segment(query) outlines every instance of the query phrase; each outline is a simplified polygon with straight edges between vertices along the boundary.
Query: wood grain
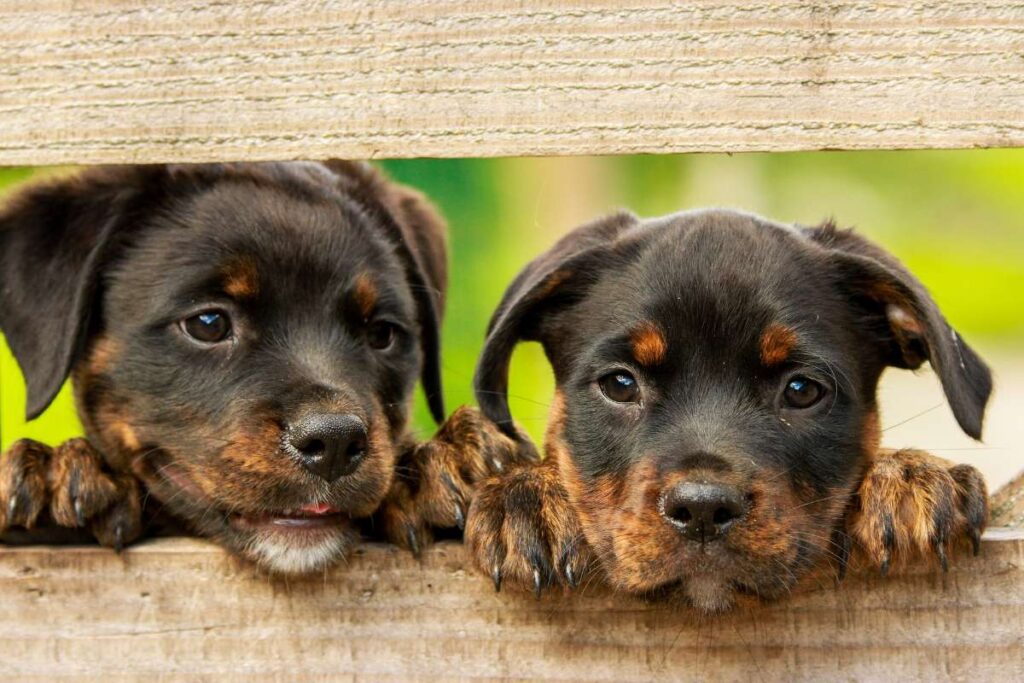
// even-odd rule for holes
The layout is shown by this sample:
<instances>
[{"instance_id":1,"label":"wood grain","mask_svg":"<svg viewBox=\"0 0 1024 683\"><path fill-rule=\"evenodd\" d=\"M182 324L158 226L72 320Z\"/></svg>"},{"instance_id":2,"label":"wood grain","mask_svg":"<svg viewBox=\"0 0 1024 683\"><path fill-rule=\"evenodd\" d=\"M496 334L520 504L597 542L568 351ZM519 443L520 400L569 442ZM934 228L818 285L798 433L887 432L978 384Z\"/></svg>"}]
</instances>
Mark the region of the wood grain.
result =
<instances>
[{"instance_id":1,"label":"wood grain","mask_svg":"<svg viewBox=\"0 0 1024 683\"><path fill-rule=\"evenodd\" d=\"M494 593L489 581L467 570L460 544L446 543L427 551L419 564L406 553L384 546L367 546L345 567L308 581L274 582L232 562L216 547L196 540L166 539L133 548L120 557L101 549L16 548L0 551L0 675L4 680L37 681L201 680L236 681L283 680L597 680L610 681L687 680L951 680L992 681L1024 679L1024 532L990 530L979 558L958 557L948 576L927 569L896 577L852 576L836 587L830 579L812 583L786 601L742 613L702 619L682 610L615 597L593 587L577 595L550 594L539 602L522 593Z\"/></svg>"},{"instance_id":2,"label":"wood grain","mask_svg":"<svg viewBox=\"0 0 1024 683\"><path fill-rule=\"evenodd\" d=\"M1015 0L890 2L774 0L705 0L688 4L656 0L457 0L441 3L425 0L272 0L238 3L215 0L1 0L0 11L0 164L41 164L309 158L657 153L661 152L1021 146L1024 140L1024 4Z\"/></svg>"}]
</instances>

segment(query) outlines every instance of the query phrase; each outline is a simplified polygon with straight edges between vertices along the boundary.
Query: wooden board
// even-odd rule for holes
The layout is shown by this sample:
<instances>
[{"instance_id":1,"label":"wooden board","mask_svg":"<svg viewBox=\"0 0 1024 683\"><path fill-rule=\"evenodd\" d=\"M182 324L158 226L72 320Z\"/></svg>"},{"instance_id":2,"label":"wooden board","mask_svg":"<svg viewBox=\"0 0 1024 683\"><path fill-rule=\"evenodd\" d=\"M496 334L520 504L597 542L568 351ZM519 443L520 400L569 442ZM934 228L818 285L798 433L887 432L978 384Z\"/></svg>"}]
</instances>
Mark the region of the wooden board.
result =
<instances>
[{"instance_id":1,"label":"wooden board","mask_svg":"<svg viewBox=\"0 0 1024 683\"><path fill-rule=\"evenodd\" d=\"M1024 5L1016 0L891 2L772 0L705 0L688 4L661 0L454 0L363 0L224 2L217 0L4 0L0 8L0 165L308 158L656 153L660 152L1021 146L1024 142Z\"/></svg>"},{"instance_id":2,"label":"wooden board","mask_svg":"<svg viewBox=\"0 0 1024 683\"><path fill-rule=\"evenodd\" d=\"M900 577L853 576L837 586L830 580L815 581L787 600L744 613L702 619L682 610L615 597L595 588L569 597L554 593L538 602L526 593L495 593L488 580L467 570L460 545L448 542L428 551L420 563L392 547L368 546L346 566L309 581L275 582L237 565L214 546L196 540L166 539L135 547L120 557L99 548L0 550L0 679L26 681L215 680L220 682L274 680L570 680L637 681L660 680L905 680L1024 681L1024 532L994 529L988 533L979 558L958 557L948 576L925 568Z\"/></svg>"}]
</instances>

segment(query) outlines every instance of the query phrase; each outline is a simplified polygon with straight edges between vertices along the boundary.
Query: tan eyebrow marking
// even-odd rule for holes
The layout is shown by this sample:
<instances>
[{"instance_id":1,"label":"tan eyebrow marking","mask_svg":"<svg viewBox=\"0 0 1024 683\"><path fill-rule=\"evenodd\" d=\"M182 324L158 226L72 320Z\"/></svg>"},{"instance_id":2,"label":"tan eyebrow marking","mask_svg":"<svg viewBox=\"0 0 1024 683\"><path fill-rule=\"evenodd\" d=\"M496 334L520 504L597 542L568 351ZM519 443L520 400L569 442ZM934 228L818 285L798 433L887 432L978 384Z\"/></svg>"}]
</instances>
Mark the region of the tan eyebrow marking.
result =
<instances>
[{"instance_id":1,"label":"tan eyebrow marking","mask_svg":"<svg viewBox=\"0 0 1024 683\"><path fill-rule=\"evenodd\" d=\"M794 330L779 323L772 323L763 332L760 341L760 356L762 364L769 368L783 363L789 356L797 342L797 336Z\"/></svg>"},{"instance_id":2,"label":"tan eyebrow marking","mask_svg":"<svg viewBox=\"0 0 1024 683\"><path fill-rule=\"evenodd\" d=\"M369 318L373 312L377 302L378 296L378 290L368 274L364 272L359 274L355 279L352 294L352 298L363 318Z\"/></svg>"},{"instance_id":3,"label":"tan eyebrow marking","mask_svg":"<svg viewBox=\"0 0 1024 683\"><path fill-rule=\"evenodd\" d=\"M648 366L660 364L664 361L667 353L667 343L663 334L657 324L651 321L644 321L630 332L630 341L634 358L641 364Z\"/></svg>"},{"instance_id":4,"label":"tan eyebrow marking","mask_svg":"<svg viewBox=\"0 0 1024 683\"><path fill-rule=\"evenodd\" d=\"M259 294L259 274L255 261L250 257L242 257L224 269L224 291L229 295L235 298L251 298Z\"/></svg>"}]
</instances>

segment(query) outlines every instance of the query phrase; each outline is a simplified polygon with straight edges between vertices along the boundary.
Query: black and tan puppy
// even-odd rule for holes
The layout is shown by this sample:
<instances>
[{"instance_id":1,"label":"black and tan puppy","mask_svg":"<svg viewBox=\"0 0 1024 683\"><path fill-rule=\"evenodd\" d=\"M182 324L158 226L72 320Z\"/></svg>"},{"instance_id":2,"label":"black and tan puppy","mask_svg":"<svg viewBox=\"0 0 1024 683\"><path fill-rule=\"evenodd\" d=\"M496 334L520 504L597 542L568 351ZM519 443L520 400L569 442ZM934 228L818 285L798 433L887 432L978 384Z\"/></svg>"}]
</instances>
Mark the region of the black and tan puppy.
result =
<instances>
[{"instance_id":1,"label":"black and tan puppy","mask_svg":"<svg viewBox=\"0 0 1024 683\"><path fill-rule=\"evenodd\" d=\"M0 458L0 529L45 524L87 528L104 544L118 548L143 533L143 495L190 529L273 571L296 573L320 568L340 558L359 536L359 520L375 515L375 527L413 549L430 538L430 528L461 525L472 480L484 476L501 449L483 457L476 413L459 410L430 443L414 447L406 427L416 378L422 380L434 418L443 419L438 331L446 284L445 225L424 198L357 163L331 162L102 168L34 186L15 196L0 214L0 326L26 377L29 418L42 412L70 373L85 436L52 449L31 441L19 441Z\"/></svg>"},{"instance_id":2,"label":"black and tan puppy","mask_svg":"<svg viewBox=\"0 0 1024 683\"><path fill-rule=\"evenodd\" d=\"M518 340L540 340L553 367L557 382L543 464L513 470L480 486L467 521L467 541L478 565L497 582L519 582L537 590L557 582L574 587L588 570L596 571L614 587L637 594L678 597L707 612L727 609L743 594L772 598L786 593L819 559L835 555L844 568L852 539L881 569L929 553L945 565L948 549L964 538L977 544L988 515L984 481L973 467L948 463L916 451L880 451L876 387L885 367L914 368L929 360L964 431L978 439L992 382L987 367L947 323L923 286L894 258L851 231L786 226L739 212L707 209L647 221L621 213L577 229L524 269L507 291L492 321L475 382L483 412L501 425L511 425L506 395L509 358Z\"/></svg>"}]
</instances>

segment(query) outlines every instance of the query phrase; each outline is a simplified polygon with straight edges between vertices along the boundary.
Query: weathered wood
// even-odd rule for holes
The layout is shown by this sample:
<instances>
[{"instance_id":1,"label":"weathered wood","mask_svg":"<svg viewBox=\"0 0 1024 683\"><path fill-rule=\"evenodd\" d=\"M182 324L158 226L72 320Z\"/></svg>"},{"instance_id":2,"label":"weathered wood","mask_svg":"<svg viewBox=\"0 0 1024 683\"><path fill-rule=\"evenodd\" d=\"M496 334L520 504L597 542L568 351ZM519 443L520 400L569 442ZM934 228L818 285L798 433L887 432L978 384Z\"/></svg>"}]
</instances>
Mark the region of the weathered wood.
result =
<instances>
[{"instance_id":1,"label":"weathered wood","mask_svg":"<svg viewBox=\"0 0 1024 683\"><path fill-rule=\"evenodd\" d=\"M837 587L829 580L816 582L785 601L744 613L698 618L688 612L612 596L594 587L580 595L551 595L538 602L524 593L494 593L489 581L467 570L460 545L447 542L427 552L419 564L404 552L386 546L367 546L345 567L308 581L274 582L239 567L212 544L171 538L136 547L119 556L101 549L18 548L0 550L0 678L52 682L73 677L107 682L156 676L160 680L390 680L519 679L633 681L660 680L1024 680L1024 532L991 530L978 558L958 557L948 576L931 569L896 577L852 576Z\"/></svg>"},{"instance_id":2,"label":"weathered wood","mask_svg":"<svg viewBox=\"0 0 1024 683\"><path fill-rule=\"evenodd\" d=\"M1024 470L1012 480L992 495L990 503L992 520L992 524L1018 529L1024 529Z\"/></svg>"},{"instance_id":3,"label":"weathered wood","mask_svg":"<svg viewBox=\"0 0 1024 683\"><path fill-rule=\"evenodd\" d=\"M1021 146L1024 142L1024 5L1016 0L891 2L766 0L709 0L685 4L662 0L459 0L452 2L372 0L225 2L218 0L6 0L0 8L0 164L33 164L351 157L466 156L711 151Z\"/></svg>"}]
</instances>

